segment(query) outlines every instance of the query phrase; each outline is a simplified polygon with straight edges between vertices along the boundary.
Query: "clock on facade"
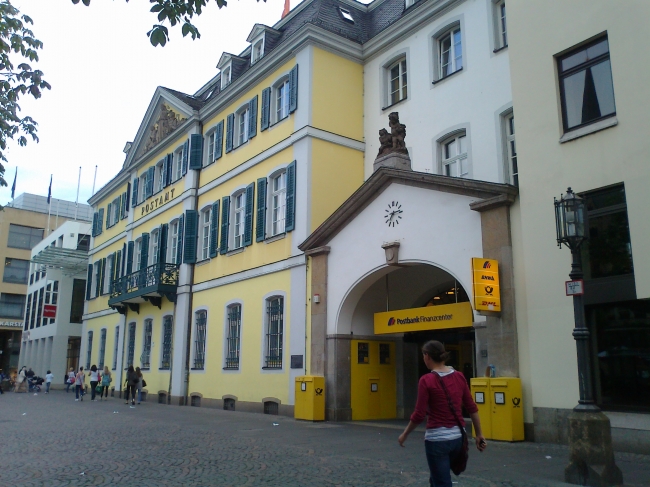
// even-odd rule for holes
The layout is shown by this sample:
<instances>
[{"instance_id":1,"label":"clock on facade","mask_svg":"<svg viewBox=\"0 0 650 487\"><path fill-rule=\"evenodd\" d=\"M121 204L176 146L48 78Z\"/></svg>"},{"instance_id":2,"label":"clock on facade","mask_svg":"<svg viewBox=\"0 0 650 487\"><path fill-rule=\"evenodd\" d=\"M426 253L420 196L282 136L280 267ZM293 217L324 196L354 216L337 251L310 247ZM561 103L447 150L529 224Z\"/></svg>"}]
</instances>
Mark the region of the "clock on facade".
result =
<instances>
[{"instance_id":1,"label":"clock on facade","mask_svg":"<svg viewBox=\"0 0 650 487\"><path fill-rule=\"evenodd\" d=\"M401 214L403 213L402 206L398 201L393 201L388 205L388 209L385 210L385 216L384 214L385 221L388 226L393 227L398 224L402 218Z\"/></svg>"}]
</instances>

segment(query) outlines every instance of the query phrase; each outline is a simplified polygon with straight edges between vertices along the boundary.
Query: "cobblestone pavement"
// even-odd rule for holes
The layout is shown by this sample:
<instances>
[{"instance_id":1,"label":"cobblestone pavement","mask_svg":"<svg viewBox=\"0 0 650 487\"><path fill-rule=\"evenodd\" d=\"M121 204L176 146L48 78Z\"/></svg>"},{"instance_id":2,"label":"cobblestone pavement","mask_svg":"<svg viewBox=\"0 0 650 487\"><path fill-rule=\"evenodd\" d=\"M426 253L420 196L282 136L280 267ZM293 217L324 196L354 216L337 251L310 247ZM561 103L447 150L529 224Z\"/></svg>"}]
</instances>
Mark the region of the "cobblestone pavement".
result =
<instances>
[{"instance_id":1,"label":"cobblestone pavement","mask_svg":"<svg viewBox=\"0 0 650 487\"><path fill-rule=\"evenodd\" d=\"M428 486L428 473L419 430L414 432L403 449L397 443L398 432L395 428L353 423L308 423L282 417L199 408L168 406L149 403L131 408L115 397L105 402L75 402L73 394L53 390L50 394L3 394L0 400L0 486L88 486L92 485L151 486ZM471 450L468 471L456 480L454 487L560 487L567 456L567 447L529 443L511 444L492 442L484 454ZM650 456L619 454L616 459L629 487L650 486Z\"/></svg>"}]
</instances>

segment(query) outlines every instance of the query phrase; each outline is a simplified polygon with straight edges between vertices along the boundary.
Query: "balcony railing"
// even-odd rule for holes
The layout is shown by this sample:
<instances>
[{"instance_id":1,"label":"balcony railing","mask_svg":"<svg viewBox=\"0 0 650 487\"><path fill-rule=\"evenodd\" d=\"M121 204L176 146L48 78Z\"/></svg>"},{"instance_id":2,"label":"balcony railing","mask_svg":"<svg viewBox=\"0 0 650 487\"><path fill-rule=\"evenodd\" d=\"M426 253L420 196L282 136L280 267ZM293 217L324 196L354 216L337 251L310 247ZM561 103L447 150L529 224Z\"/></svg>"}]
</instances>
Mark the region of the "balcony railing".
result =
<instances>
[{"instance_id":1,"label":"balcony railing","mask_svg":"<svg viewBox=\"0 0 650 487\"><path fill-rule=\"evenodd\" d=\"M109 300L109 307L120 303L129 302L135 303L140 302L152 297L160 297L165 296L171 301L175 301L176 289L178 285L178 280L179 266L176 264L171 264L167 263L163 264L157 263L117 279L112 282L112 291Z\"/></svg>"}]
</instances>

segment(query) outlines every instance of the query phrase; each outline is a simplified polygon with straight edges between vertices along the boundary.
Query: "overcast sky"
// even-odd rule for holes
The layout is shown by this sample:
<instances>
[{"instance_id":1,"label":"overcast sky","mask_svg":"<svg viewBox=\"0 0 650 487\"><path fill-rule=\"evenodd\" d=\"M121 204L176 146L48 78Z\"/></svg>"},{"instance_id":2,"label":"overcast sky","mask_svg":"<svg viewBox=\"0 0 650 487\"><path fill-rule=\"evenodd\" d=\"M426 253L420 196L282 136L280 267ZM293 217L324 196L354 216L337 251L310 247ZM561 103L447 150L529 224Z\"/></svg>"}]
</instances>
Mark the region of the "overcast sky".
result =
<instances>
[{"instance_id":1,"label":"overcast sky","mask_svg":"<svg viewBox=\"0 0 650 487\"><path fill-rule=\"evenodd\" d=\"M47 196L50 177L53 173L53 197L74 201L76 197L78 170L82 167L79 201L85 203L92 194L95 165L98 165L95 191L107 183L121 168L125 156L122 151L126 142L133 140L157 86L163 86L192 94L217 73L216 65L222 52L240 53L247 45L246 39L255 22L273 26L281 17L284 0L269 0L259 3L254 0L230 0L227 7L219 10L213 0L195 22L201 33L201 39L183 38L179 28L171 30L171 41L164 48L151 46L146 34L156 20L147 0L92 0L90 7L75 5L69 0L13 0L13 5L32 18L35 37L44 43L37 66L52 86L38 101L25 97L20 103L23 115L30 115L38 122L40 143L29 142L25 148L12 144L8 150L5 177L9 187L0 188L0 203L9 202L16 166L18 170L16 196L26 192ZM291 8L295 7L302 0L291 0Z\"/></svg>"}]
</instances>

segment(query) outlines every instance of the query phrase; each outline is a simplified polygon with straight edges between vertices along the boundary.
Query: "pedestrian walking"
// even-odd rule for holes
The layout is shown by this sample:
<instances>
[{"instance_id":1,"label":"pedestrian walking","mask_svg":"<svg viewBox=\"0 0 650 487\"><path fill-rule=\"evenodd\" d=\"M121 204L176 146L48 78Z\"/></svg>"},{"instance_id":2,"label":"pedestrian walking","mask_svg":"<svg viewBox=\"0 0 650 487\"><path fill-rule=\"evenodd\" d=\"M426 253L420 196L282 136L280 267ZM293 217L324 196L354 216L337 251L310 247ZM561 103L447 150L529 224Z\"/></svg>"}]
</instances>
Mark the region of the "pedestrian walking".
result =
<instances>
[{"instance_id":1,"label":"pedestrian walking","mask_svg":"<svg viewBox=\"0 0 650 487\"><path fill-rule=\"evenodd\" d=\"M25 392L27 392L26 369L24 365L17 374L14 392L18 393L23 386L25 388Z\"/></svg>"},{"instance_id":2,"label":"pedestrian walking","mask_svg":"<svg viewBox=\"0 0 650 487\"><path fill-rule=\"evenodd\" d=\"M71 386L75 384L75 381L76 375L74 371L74 368L71 367L68 373L66 383L66 393L68 393Z\"/></svg>"},{"instance_id":3,"label":"pedestrian walking","mask_svg":"<svg viewBox=\"0 0 650 487\"><path fill-rule=\"evenodd\" d=\"M108 391L110 384L112 381L112 375L107 366L105 366L101 379L101 386L102 388L100 394L100 402L105 394L106 400L108 397Z\"/></svg>"},{"instance_id":4,"label":"pedestrian walking","mask_svg":"<svg viewBox=\"0 0 650 487\"><path fill-rule=\"evenodd\" d=\"M139 378L132 365L130 365L128 369L125 384L127 386L125 400L126 398L126 404L129 404L129 395L131 398L131 404L135 406L135 393L139 380Z\"/></svg>"},{"instance_id":5,"label":"pedestrian walking","mask_svg":"<svg viewBox=\"0 0 650 487\"><path fill-rule=\"evenodd\" d=\"M95 364L93 364L88 375L90 377L91 395L91 401L95 402L96 392L96 388L99 382L99 372Z\"/></svg>"},{"instance_id":6,"label":"pedestrian walking","mask_svg":"<svg viewBox=\"0 0 650 487\"><path fill-rule=\"evenodd\" d=\"M140 367L136 367L135 371L138 376L138 383L136 387L137 388L138 396L137 402L139 406L140 405L144 380Z\"/></svg>"},{"instance_id":7,"label":"pedestrian walking","mask_svg":"<svg viewBox=\"0 0 650 487\"><path fill-rule=\"evenodd\" d=\"M78 373L76 374L75 381L75 389L76 397L75 401L83 401L83 396L85 393L85 375L83 370L83 366L81 366Z\"/></svg>"},{"instance_id":8,"label":"pedestrian walking","mask_svg":"<svg viewBox=\"0 0 650 487\"><path fill-rule=\"evenodd\" d=\"M440 341L429 341L422 348L424 362L431 372L424 375L419 380L416 406L408 425L397 440L402 448L408 436L427 416L427 427L425 435L425 452L430 471L429 483L431 487L452 487L450 468L458 475L464 470L467 458L467 437L464 429L465 425L462 414L461 405L469 412L474 427L476 447L481 452L487 447L482 432L477 407L473 400L464 375L445 364L449 354Z\"/></svg>"},{"instance_id":9,"label":"pedestrian walking","mask_svg":"<svg viewBox=\"0 0 650 487\"><path fill-rule=\"evenodd\" d=\"M49 390L51 385L51 383L54 377L50 370L49 371L48 369L45 380L46 388L45 394L49 394Z\"/></svg>"}]
</instances>

